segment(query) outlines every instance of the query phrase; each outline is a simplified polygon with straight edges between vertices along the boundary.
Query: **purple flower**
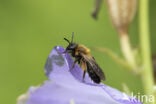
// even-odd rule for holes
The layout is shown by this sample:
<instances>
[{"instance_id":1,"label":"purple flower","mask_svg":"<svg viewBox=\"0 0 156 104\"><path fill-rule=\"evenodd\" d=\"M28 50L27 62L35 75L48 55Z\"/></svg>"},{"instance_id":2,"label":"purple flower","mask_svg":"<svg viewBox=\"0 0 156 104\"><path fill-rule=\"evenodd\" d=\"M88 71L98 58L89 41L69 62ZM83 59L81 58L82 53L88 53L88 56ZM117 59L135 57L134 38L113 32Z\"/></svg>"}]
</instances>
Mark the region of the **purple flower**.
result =
<instances>
[{"instance_id":1,"label":"purple flower","mask_svg":"<svg viewBox=\"0 0 156 104\"><path fill-rule=\"evenodd\" d=\"M139 100L134 99L119 91L115 89L101 83L102 84L97 84L92 81L88 75L87 73L83 82L82 77L83 73L82 69L77 65L73 69L69 71L70 68L72 67L73 61L69 54L61 54L64 50L62 47L58 46L53 49L48 58L45 67L45 72L46 76L51 80L47 81L46 81L41 85L35 88L36 87L31 87L28 92L28 93L19 97L18 104L143 104L138 101Z\"/></svg>"}]
</instances>

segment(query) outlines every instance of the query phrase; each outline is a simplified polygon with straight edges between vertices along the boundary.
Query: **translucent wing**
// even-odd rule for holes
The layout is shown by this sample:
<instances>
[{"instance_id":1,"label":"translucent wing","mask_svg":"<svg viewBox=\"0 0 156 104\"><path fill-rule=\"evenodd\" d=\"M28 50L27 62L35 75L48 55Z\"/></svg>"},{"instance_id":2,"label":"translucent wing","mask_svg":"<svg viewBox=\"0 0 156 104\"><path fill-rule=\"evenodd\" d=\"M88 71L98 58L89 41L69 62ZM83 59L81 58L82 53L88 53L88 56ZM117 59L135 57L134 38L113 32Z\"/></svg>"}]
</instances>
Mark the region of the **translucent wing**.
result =
<instances>
[{"instance_id":1,"label":"translucent wing","mask_svg":"<svg viewBox=\"0 0 156 104\"><path fill-rule=\"evenodd\" d=\"M96 62L94 58L95 57L89 57L82 53L81 54L82 56L86 62L90 67L88 68L92 68L96 74L100 77L100 79L105 81L106 78L105 77L104 73L97 63Z\"/></svg>"}]
</instances>

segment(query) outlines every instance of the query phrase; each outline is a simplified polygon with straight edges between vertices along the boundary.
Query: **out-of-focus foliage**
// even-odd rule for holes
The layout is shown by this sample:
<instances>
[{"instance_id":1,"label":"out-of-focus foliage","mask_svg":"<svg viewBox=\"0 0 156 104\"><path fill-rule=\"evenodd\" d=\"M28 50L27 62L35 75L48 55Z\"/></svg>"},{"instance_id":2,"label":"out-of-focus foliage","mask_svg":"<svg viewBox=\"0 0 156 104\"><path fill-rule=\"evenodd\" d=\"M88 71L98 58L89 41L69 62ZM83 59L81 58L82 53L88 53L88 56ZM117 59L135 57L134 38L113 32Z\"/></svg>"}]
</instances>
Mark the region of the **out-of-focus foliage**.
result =
<instances>
[{"instance_id":1,"label":"out-of-focus foliage","mask_svg":"<svg viewBox=\"0 0 156 104\"><path fill-rule=\"evenodd\" d=\"M99 20L95 21L91 16L94 1L86 0L60 0L62 1L54 0L0 0L0 59L1 57L0 64L0 99L1 97L0 104L12 104L16 102L16 98L27 89L30 85L38 84L42 81L46 79L44 72L44 66L47 57L53 47L57 45L61 45L65 47L68 44L62 39L65 37L71 39L71 33L75 31L75 36L74 40L79 43L84 44L90 48L97 46L102 46L108 48L112 50L122 57L117 33L111 23L108 12L104 1L101 10L99 14ZM105 83L111 86L122 90L122 83L126 83L130 90L136 92L142 92L141 82L139 78L123 70L113 61L106 55L98 52L92 49L92 54L103 69L106 75L107 79ZM151 33L152 53L156 53L156 46L155 48L156 40L156 32L155 28L156 22L155 20L156 16L155 11L156 7L154 5L156 1L152 0L150 2L150 25ZM130 35L132 42L133 46L138 46L139 42L138 37L138 33L137 16L130 29Z\"/></svg>"}]
</instances>

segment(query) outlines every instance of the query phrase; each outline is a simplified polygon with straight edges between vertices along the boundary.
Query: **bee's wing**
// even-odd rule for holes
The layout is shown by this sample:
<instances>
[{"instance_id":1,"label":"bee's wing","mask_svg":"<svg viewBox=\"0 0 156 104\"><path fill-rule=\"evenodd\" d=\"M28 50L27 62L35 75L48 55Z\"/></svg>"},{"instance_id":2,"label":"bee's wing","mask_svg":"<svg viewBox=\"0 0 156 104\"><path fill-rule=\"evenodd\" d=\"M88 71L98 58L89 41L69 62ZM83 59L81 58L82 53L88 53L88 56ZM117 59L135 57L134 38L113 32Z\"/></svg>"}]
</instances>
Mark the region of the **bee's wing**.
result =
<instances>
[{"instance_id":1,"label":"bee's wing","mask_svg":"<svg viewBox=\"0 0 156 104\"><path fill-rule=\"evenodd\" d=\"M106 78L105 77L104 73L97 63L96 62L94 58L95 57L91 57L91 58L82 53L81 55L82 55L86 62L87 63L90 65L95 72L100 78L101 79L105 81Z\"/></svg>"}]
</instances>

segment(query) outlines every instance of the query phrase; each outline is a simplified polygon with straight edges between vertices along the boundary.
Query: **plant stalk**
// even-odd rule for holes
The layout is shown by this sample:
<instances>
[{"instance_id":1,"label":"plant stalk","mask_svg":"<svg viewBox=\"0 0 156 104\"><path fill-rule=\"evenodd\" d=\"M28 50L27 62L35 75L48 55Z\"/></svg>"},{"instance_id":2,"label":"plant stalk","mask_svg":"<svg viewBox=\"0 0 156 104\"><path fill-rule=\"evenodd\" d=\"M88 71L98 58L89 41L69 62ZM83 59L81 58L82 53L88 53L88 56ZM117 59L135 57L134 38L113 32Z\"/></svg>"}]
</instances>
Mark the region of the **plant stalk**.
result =
<instances>
[{"instance_id":1,"label":"plant stalk","mask_svg":"<svg viewBox=\"0 0 156 104\"><path fill-rule=\"evenodd\" d=\"M143 69L142 72L142 80L145 93L145 94L150 95L154 95L154 91L153 89L154 85L154 81L152 71L153 71L152 66L151 56L150 45L150 41L149 24L149 19L148 15L149 16L148 12L149 0L140 0L139 7L139 25L140 39L141 53ZM152 104L156 104L156 102L152 102L154 103L150 103ZM156 96L155 99L156 101Z\"/></svg>"},{"instance_id":2,"label":"plant stalk","mask_svg":"<svg viewBox=\"0 0 156 104\"><path fill-rule=\"evenodd\" d=\"M124 56L126 60L131 66L133 71L137 70L137 67L135 57L133 53L133 52L130 42L128 34L125 32L120 32L120 42L122 51Z\"/></svg>"}]
</instances>

